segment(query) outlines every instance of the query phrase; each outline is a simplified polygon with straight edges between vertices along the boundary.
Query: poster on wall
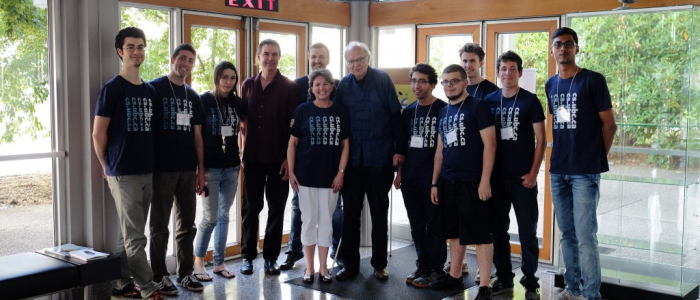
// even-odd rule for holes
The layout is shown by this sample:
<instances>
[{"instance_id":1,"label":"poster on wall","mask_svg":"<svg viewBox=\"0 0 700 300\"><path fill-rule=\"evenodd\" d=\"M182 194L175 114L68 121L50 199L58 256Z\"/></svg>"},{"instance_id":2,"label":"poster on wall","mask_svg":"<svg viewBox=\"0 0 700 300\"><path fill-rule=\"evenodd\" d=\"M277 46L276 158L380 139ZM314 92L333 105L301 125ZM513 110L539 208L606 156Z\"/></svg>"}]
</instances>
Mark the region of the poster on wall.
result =
<instances>
[{"instance_id":1,"label":"poster on wall","mask_svg":"<svg viewBox=\"0 0 700 300\"><path fill-rule=\"evenodd\" d=\"M278 0L225 0L225 6L232 7L253 9L258 10L267 11L278 12Z\"/></svg>"}]
</instances>

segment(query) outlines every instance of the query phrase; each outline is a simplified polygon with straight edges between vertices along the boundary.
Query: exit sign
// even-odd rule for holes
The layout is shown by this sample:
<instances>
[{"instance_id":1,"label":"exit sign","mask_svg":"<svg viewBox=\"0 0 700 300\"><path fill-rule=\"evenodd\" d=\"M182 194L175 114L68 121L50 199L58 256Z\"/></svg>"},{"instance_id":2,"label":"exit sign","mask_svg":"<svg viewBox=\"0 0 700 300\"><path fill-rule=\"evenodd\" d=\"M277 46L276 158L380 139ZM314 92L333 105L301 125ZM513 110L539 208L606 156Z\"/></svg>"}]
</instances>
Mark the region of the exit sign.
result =
<instances>
[{"instance_id":1,"label":"exit sign","mask_svg":"<svg viewBox=\"0 0 700 300\"><path fill-rule=\"evenodd\" d=\"M278 0L225 0L225 5L231 7L245 8L266 11L271 11L278 12Z\"/></svg>"}]
</instances>

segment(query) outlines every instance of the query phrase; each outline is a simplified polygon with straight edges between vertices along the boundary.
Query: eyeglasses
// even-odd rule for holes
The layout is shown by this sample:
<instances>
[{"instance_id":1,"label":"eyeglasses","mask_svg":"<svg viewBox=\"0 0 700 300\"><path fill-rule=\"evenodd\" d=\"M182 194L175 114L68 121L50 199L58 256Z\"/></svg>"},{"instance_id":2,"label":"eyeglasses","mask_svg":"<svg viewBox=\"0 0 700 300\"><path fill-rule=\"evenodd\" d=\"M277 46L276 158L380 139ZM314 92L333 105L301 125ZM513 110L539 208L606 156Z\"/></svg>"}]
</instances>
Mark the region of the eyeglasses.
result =
<instances>
[{"instance_id":1,"label":"eyeglasses","mask_svg":"<svg viewBox=\"0 0 700 300\"><path fill-rule=\"evenodd\" d=\"M359 58L358 58L354 60L348 60L345 62L349 65L352 65L356 63L360 63L360 64L364 62L366 58L366 56L364 56Z\"/></svg>"},{"instance_id":2,"label":"eyeglasses","mask_svg":"<svg viewBox=\"0 0 700 300\"><path fill-rule=\"evenodd\" d=\"M429 83L428 81L422 79L418 80L414 79L410 79L409 82L412 86L414 84L425 85Z\"/></svg>"},{"instance_id":3,"label":"eyeglasses","mask_svg":"<svg viewBox=\"0 0 700 300\"><path fill-rule=\"evenodd\" d=\"M455 78L456 79L446 80L441 81L441 84L444 86L452 85L456 85L462 81L463 81L463 79L459 79Z\"/></svg>"},{"instance_id":4,"label":"eyeglasses","mask_svg":"<svg viewBox=\"0 0 700 300\"><path fill-rule=\"evenodd\" d=\"M555 49L560 49L563 47L567 49L571 49L578 45L574 42L572 41L568 41L564 43L558 42L554 42L551 46Z\"/></svg>"},{"instance_id":5,"label":"eyeglasses","mask_svg":"<svg viewBox=\"0 0 700 300\"><path fill-rule=\"evenodd\" d=\"M147 46L141 45L137 46L133 45L128 45L122 48L122 49L127 51L129 52L133 52L136 50L138 50L142 52L145 51L146 47Z\"/></svg>"}]
</instances>

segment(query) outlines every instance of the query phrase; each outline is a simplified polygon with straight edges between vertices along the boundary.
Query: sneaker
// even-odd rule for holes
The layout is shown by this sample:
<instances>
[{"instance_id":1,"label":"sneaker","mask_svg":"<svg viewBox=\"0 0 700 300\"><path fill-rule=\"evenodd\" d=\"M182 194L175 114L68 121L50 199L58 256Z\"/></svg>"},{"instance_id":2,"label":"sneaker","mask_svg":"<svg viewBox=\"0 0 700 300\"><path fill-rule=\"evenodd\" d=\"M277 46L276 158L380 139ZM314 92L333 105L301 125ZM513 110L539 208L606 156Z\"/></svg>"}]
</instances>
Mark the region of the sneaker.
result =
<instances>
[{"instance_id":1,"label":"sneaker","mask_svg":"<svg viewBox=\"0 0 700 300\"><path fill-rule=\"evenodd\" d=\"M139 299L141 299L140 288L134 283L130 283L122 289L118 289L114 288L112 290L112 297L115 298Z\"/></svg>"},{"instance_id":2,"label":"sneaker","mask_svg":"<svg viewBox=\"0 0 700 300\"><path fill-rule=\"evenodd\" d=\"M194 275L188 275L177 280L180 285L186 288L191 291L202 291L203 289L203 284L198 281Z\"/></svg>"},{"instance_id":3,"label":"sneaker","mask_svg":"<svg viewBox=\"0 0 700 300\"><path fill-rule=\"evenodd\" d=\"M462 282L463 277L461 276L458 278L454 278L448 273L443 277L438 280L429 283L429 287L435 289L440 289L459 288L463 288L463 280Z\"/></svg>"},{"instance_id":4,"label":"sneaker","mask_svg":"<svg viewBox=\"0 0 700 300\"><path fill-rule=\"evenodd\" d=\"M168 276L163 276L160 282L155 282L157 283L159 287L158 291L162 294L170 296L178 295L179 292L177 288Z\"/></svg>"},{"instance_id":5,"label":"sneaker","mask_svg":"<svg viewBox=\"0 0 700 300\"><path fill-rule=\"evenodd\" d=\"M491 283L490 287L493 295L498 295L506 293L514 291L513 290L514 284L512 283L509 284L499 279L497 279L492 283Z\"/></svg>"},{"instance_id":6,"label":"sneaker","mask_svg":"<svg viewBox=\"0 0 700 300\"><path fill-rule=\"evenodd\" d=\"M525 286L526 293L525 294L525 299L528 300L539 300L541 299L537 288L529 286Z\"/></svg>"},{"instance_id":7,"label":"sneaker","mask_svg":"<svg viewBox=\"0 0 700 300\"><path fill-rule=\"evenodd\" d=\"M418 269L408 276L407 275L406 282L408 284L414 283L413 282L413 281L428 273L428 270L419 267Z\"/></svg>"},{"instance_id":8,"label":"sneaker","mask_svg":"<svg viewBox=\"0 0 700 300\"><path fill-rule=\"evenodd\" d=\"M161 291L157 291L145 298L142 299L153 300L165 300Z\"/></svg>"},{"instance_id":9,"label":"sneaker","mask_svg":"<svg viewBox=\"0 0 700 300\"><path fill-rule=\"evenodd\" d=\"M565 289L564 291L563 291L554 298L553 300L587 300L587 298L586 298L581 295L577 296Z\"/></svg>"},{"instance_id":10,"label":"sneaker","mask_svg":"<svg viewBox=\"0 0 700 300\"><path fill-rule=\"evenodd\" d=\"M479 290L477 295L475 299L473 300L491 300L492 298L492 292L491 288L486 286L481 286L483 287L479 287Z\"/></svg>"},{"instance_id":11,"label":"sneaker","mask_svg":"<svg viewBox=\"0 0 700 300\"><path fill-rule=\"evenodd\" d=\"M462 265L462 274L469 274L467 262L465 260ZM449 273L450 271L451 266L451 262L448 261L445 265L443 269L443 270L445 273Z\"/></svg>"},{"instance_id":12,"label":"sneaker","mask_svg":"<svg viewBox=\"0 0 700 300\"><path fill-rule=\"evenodd\" d=\"M419 288L425 288L429 287L431 282L435 282L439 280L446 275L440 274L434 271L429 272L431 273L425 273L420 277L413 280L412 285Z\"/></svg>"}]
</instances>

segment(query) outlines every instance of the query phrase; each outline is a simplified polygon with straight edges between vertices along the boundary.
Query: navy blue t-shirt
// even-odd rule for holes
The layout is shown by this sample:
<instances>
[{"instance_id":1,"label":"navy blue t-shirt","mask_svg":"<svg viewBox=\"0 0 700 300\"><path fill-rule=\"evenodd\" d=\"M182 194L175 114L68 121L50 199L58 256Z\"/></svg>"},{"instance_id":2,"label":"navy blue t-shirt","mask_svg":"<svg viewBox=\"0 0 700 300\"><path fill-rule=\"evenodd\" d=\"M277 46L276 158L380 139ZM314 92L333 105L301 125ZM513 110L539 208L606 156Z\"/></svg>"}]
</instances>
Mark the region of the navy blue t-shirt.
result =
<instances>
[{"instance_id":1,"label":"navy blue t-shirt","mask_svg":"<svg viewBox=\"0 0 700 300\"><path fill-rule=\"evenodd\" d=\"M429 185L432 179L435 151L437 146L438 128L438 120L441 109L448 104L442 100L437 99L430 105L422 106L416 101L403 110L402 115L407 135L407 148L405 160L402 166L401 173L402 183L422 185ZM422 147L411 147L411 142L412 136L420 136L423 141Z\"/></svg>"},{"instance_id":2,"label":"navy blue t-shirt","mask_svg":"<svg viewBox=\"0 0 700 300\"><path fill-rule=\"evenodd\" d=\"M443 158L440 176L442 179L460 181L469 181L478 184L481 180L483 160L483 153L484 145L480 135L480 130L494 126L493 118L489 111L488 105L484 102L469 95L464 101L454 105L450 104L445 106L440 112L439 127L439 131L443 144ZM456 129L456 141L450 144L447 143L447 133Z\"/></svg>"},{"instance_id":3,"label":"navy blue t-shirt","mask_svg":"<svg viewBox=\"0 0 700 300\"><path fill-rule=\"evenodd\" d=\"M217 97L212 92L206 92L199 97L201 97L204 115L204 121L202 127L202 133L204 149L204 164L205 168L232 168L240 165L239 148L238 142L239 134L239 123L246 118L246 103L239 97L232 94L225 98ZM231 126L233 135L225 137L226 148L224 152L223 146L221 126Z\"/></svg>"},{"instance_id":4,"label":"navy blue t-shirt","mask_svg":"<svg viewBox=\"0 0 700 300\"><path fill-rule=\"evenodd\" d=\"M478 84L472 85L467 85L467 90L468 94L478 99L483 100L488 95L498 90L499 90L498 86L488 80L484 79Z\"/></svg>"},{"instance_id":5,"label":"navy blue t-shirt","mask_svg":"<svg viewBox=\"0 0 700 300\"><path fill-rule=\"evenodd\" d=\"M154 106L154 137L156 154L155 163L155 171L167 172L190 171L196 171L198 160L194 142L194 126L202 124L203 117L201 100L198 94L187 85L180 86L170 82L167 75L153 80L149 83L156 89L157 97ZM185 119L178 125L178 114L183 115Z\"/></svg>"},{"instance_id":6,"label":"navy blue t-shirt","mask_svg":"<svg viewBox=\"0 0 700 300\"><path fill-rule=\"evenodd\" d=\"M110 176L118 176L153 173L154 164L154 155L152 123L153 110L153 104L156 94L152 86L144 81L139 85L135 85L118 75L106 83L101 90L98 97L95 110L97 116L111 118L107 130L107 149L104 159L106 174Z\"/></svg>"},{"instance_id":7,"label":"navy blue t-shirt","mask_svg":"<svg viewBox=\"0 0 700 300\"><path fill-rule=\"evenodd\" d=\"M311 101L315 99L314 95L310 92L309 87L310 89L309 76L301 76L293 81L298 85L301 97L300 98L301 103ZM331 100L334 101L337 88L339 83L338 79L334 80L335 85L330 97Z\"/></svg>"},{"instance_id":8,"label":"navy blue t-shirt","mask_svg":"<svg viewBox=\"0 0 700 300\"><path fill-rule=\"evenodd\" d=\"M559 74L549 78L545 85L548 103L549 111L553 118L553 148L551 156L550 172L557 174L575 175L592 174L599 174L609 170L608 163L603 141L602 124L599 113L612 108L611 98L605 78L602 74L582 68L575 77L559 80ZM560 120L557 114L559 107L564 107L569 111L570 117L568 121Z\"/></svg>"},{"instance_id":9,"label":"navy blue t-shirt","mask_svg":"<svg viewBox=\"0 0 700 300\"><path fill-rule=\"evenodd\" d=\"M299 139L296 150L294 171L300 184L307 187L324 188L331 188L333 180L338 172L342 149L341 141L349 138L350 132L350 122L348 110L342 104L334 103L328 108L319 108L312 102L306 102L298 106L295 112L294 123L291 130L291 134Z\"/></svg>"},{"instance_id":10,"label":"navy blue t-shirt","mask_svg":"<svg viewBox=\"0 0 700 300\"><path fill-rule=\"evenodd\" d=\"M489 106L494 119L497 141L497 151L493 174L505 176L505 178L518 178L530 172L534 158L535 146L535 135L533 127L534 123L543 122L545 119L542 107L536 95L526 90L521 88L515 96L508 98L502 98L502 89L490 94L484 99ZM513 137L506 140L502 139L501 131L505 127L513 127ZM546 141L538 141L542 144Z\"/></svg>"}]
</instances>

